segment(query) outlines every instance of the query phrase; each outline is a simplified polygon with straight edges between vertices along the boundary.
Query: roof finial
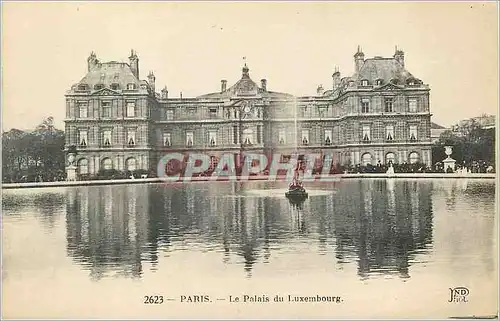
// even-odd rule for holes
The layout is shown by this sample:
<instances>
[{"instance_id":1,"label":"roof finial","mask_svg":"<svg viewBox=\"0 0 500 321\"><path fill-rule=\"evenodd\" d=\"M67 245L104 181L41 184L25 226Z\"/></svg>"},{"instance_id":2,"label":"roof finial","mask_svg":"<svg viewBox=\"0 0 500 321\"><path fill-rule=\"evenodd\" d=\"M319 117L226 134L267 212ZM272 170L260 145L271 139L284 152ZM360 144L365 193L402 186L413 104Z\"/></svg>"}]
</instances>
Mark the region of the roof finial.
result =
<instances>
[{"instance_id":1,"label":"roof finial","mask_svg":"<svg viewBox=\"0 0 500 321\"><path fill-rule=\"evenodd\" d=\"M247 56L243 57L244 62L245 60L244 67L242 69L243 77L248 77L249 68L248 67L246 63L246 57Z\"/></svg>"},{"instance_id":2,"label":"roof finial","mask_svg":"<svg viewBox=\"0 0 500 321\"><path fill-rule=\"evenodd\" d=\"M360 45L358 45L357 51L358 53L362 52Z\"/></svg>"}]
</instances>

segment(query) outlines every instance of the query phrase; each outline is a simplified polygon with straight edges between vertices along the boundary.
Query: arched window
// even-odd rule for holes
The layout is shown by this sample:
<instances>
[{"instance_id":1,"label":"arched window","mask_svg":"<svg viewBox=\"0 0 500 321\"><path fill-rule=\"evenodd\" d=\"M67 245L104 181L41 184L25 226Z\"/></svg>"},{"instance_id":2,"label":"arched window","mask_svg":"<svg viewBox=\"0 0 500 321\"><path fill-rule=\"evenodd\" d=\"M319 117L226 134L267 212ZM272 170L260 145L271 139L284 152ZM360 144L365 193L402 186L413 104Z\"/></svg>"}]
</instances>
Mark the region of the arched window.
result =
<instances>
[{"instance_id":1,"label":"arched window","mask_svg":"<svg viewBox=\"0 0 500 321\"><path fill-rule=\"evenodd\" d=\"M420 158L419 154L416 152L411 152L409 155L409 162L410 164L414 164L419 162Z\"/></svg>"},{"instance_id":2,"label":"arched window","mask_svg":"<svg viewBox=\"0 0 500 321\"><path fill-rule=\"evenodd\" d=\"M104 158L102 161L102 168L105 170L109 170L113 169L113 167L112 160L109 158Z\"/></svg>"},{"instance_id":3,"label":"arched window","mask_svg":"<svg viewBox=\"0 0 500 321\"><path fill-rule=\"evenodd\" d=\"M88 160L84 158L83 158L79 160L77 164L78 164L78 173L81 174L88 174Z\"/></svg>"},{"instance_id":4,"label":"arched window","mask_svg":"<svg viewBox=\"0 0 500 321\"><path fill-rule=\"evenodd\" d=\"M362 156L362 165L367 166L365 165L371 164L372 160L372 155L369 153L364 153Z\"/></svg>"},{"instance_id":5,"label":"arched window","mask_svg":"<svg viewBox=\"0 0 500 321\"><path fill-rule=\"evenodd\" d=\"M387 153L385 158L385 162L387 165L391 163L394 164L395 162L395 154L391 152Z\"/></svg>"},{"instance_id":6,"label":"arched window","mask_svg":"<svg viewBox=\"0 0 500 321\"><path fill-rule=\"evenodd\" d=\"M364 79L362 80L361 81L361 86L368 86L369 84L368 80Z\"/></svg>"},{"instance_id":7,"label":"arched window","mask_svg":"<svg viewBox=\"0 0 500 321\"><path fill-rule=\"evenodd\" d=\"M135 171L136 169L136 159L132 157L126 160L126 167L128 171Z\"/></svg>"},{"instance_id":8,"label":"arched window","mask_svg":"<svg viewBox=\"0 0 500 321\"><path fill-rule=\"evenodd\" d=\"M377 79L376 81L376 85L380 86L381 85L383 84L383 79Z\"/></svg>"}]
</instances>

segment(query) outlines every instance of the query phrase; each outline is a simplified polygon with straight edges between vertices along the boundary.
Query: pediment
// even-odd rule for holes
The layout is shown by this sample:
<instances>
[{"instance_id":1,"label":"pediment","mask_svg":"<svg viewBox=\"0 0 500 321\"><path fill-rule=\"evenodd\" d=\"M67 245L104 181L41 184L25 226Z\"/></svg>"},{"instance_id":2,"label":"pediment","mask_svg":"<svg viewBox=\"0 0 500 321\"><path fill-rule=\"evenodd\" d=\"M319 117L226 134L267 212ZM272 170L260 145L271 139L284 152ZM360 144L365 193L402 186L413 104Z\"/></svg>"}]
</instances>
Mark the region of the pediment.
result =
<instances>
[{"instance_id":1,"label":"pediment","mask_svg":"<svg viewBox=\"0 0 500 321\"><path fill-rule=\"evenodd\" d=\"M384 85L373 90L376 91L384 91L399 90L404 89L404 87L396 85L392 83L388 83Z\"/></svg>"},{"instance_id":2,"label":"pediment","mask_svg":"<svg viewBox=\"0 0 500 321\"><path fill-rule=\"evenodd\" d=\"M91 94L94 96L112 96L121 95L119 92L112 90L108 88L104 88L102 89L97 91Z\"/></svg>"}]
</instances>

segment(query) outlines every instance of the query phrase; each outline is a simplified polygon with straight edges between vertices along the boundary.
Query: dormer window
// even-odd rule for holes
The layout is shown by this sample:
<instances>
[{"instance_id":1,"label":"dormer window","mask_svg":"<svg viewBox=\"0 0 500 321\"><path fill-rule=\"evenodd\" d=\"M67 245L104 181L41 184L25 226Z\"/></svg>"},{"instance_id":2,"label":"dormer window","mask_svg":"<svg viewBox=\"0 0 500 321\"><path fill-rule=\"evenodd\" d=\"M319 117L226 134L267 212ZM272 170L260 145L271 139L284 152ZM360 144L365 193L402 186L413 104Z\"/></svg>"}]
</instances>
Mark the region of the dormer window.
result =
<instances>
[{"instance_id":1,"label":"dormer window","mask_svg":"<svg viewBox=\"0 0 500 321\"><path fill-rule=\"evenodd\" d=\"M111 84L111 89L114 90L118 90L119 88L119 84L115 83Z\"/></svg>"},{"instance_id":2,"label":"dormer window","mask_svg":"<svg viewBox=\"0 0 500 321\"><path fill-rule=\"evenodd\" d=\"M395 79L391 79L391 83L395 85L398 85L400 83L399 80L394 78Z\"/></svg>"},{"instance_id":3,"label":"dormer window","mask_svg":"<svg viewBox=\"0 0 500 321\"><path fill-rule=\"evenodd\" d=\"M361 81L361 86L368 86L369 84L368 80L365 79Z\"/></svg>"},{"instance_id":4,"label":"dormer window","mask_svg":"<svg viewBox=\"0 0 500 321\"><path fill-rule=\"evenodd\" d=\"M380 86L381 85L383 84L383 80L381 79L377 79L376 81L376 85Z\"/></svg>"},{"instance_id":5,"label":"dormer window","mask_svg":"<svg viewBox=\"0 0 500 321\"><path fill-rule=\"evenodd\" d=\"M94 86L94 90L100 90L104 88L104 85L102 84L97 84Z\"/></svg>"},{"instance_id":6,"label":"dormer window","mask_svg":"<svg viewBox=\"0 0 500 321\"><path fill-rule=\"evenodd\" d=\"M134 90L135 88L135 84L131 83L130 83L128 84L127 85L127 90Z\"/></svg>"},{"instance_id":7,"label":"dormer window","mask_svg":"<svg viewBox=\"0 0 500 321\"><path fill-rule=\"evenodd\" d=\"M87 91L88 89L88 85L84 84L80 84L79 86L78 84L77 90L80 91Z\"/></svg>"}]
</instances>

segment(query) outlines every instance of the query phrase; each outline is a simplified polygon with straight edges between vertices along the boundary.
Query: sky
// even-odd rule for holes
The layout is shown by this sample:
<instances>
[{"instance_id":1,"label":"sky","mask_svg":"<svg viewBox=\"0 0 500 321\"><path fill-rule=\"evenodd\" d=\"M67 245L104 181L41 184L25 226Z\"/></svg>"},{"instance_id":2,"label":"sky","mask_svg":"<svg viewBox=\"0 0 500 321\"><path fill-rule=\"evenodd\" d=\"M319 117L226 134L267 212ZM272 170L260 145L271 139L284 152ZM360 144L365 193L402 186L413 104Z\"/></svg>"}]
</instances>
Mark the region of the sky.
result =
<instances>
[{"instance_id":1,"label":"sky","mask_svg":"<svg viewBox=\"0 0 500 321\"><path fill-rule=\"evenodd\" d=\"M94 50L101 61L127 61L131 48L138 52L141 78L145 79L150 70L156 74L156 88L168 87L170 97L191 97L220 90L220 79L228 79L228 87L240 79L244 56L250 70L250 77L258 83L261 78L266 78L268 90L291 93L298 96L313 95L320 84L327 90L331 87L334 68L339 67L342 77L352 75L354 68L353 56L359 44L367 58L375 56L392 57L396 45L405 52L405 65L409 72L430 85L432 121L448 127L460 120L484 114L498 114L498 10L495 2L302 2L87 2L2 2L2 130L33 128L48 116L53 116L57 127L64 129L65 92L86 75L88 55Z\"/></svg>"}]
</instances>

